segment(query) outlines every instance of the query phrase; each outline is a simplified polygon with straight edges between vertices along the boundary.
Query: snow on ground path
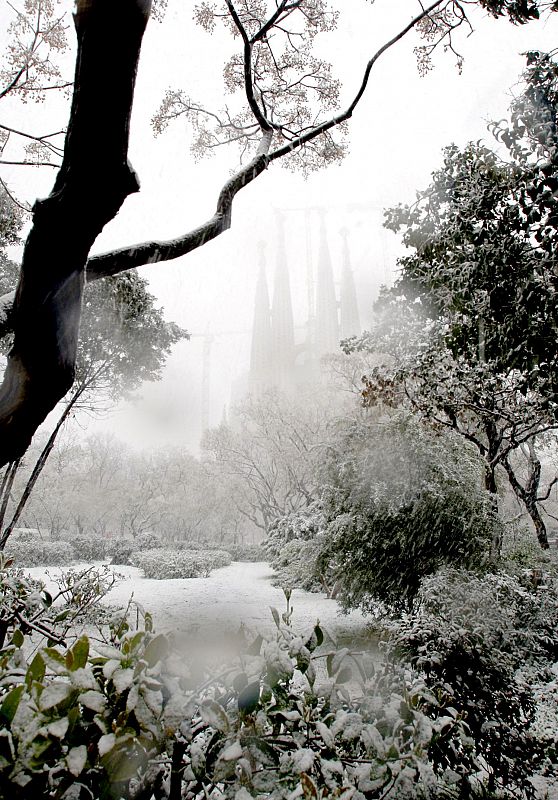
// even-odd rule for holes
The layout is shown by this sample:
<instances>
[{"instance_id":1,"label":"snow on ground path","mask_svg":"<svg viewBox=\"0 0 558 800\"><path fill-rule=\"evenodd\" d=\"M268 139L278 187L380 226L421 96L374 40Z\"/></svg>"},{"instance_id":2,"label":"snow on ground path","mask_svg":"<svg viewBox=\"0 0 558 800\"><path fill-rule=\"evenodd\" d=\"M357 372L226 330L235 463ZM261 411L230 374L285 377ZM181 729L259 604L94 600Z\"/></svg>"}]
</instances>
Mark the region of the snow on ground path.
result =
<instances>
[{"instance_id":1,"label":"snow on ground path","mask_svg":"<svg viewBox=\"0 0 558 800\"><path fill-rule=\"evenodd\" d=\"M195 630L221 633L236 629L243 623L251 630L264 633L275 628L269 606L275 606L281 614L286 608L286 601L282 590L270 584L273 571L266 562L251 563L234 562L229 566L214 570L208 578L157 580L143 578L141 570L133 567L117 567L130 578L113 589L107 599L109 603L124 605L133 590L135 600L152 613L157 628L186 632ZM366 618L359 612L342 615L337 601L327 599L323 593L311 593L294 588L290 602L294 608L293 623L294 629L303 631L312 627L318 618L333 634L361 634L366 626Z\"/></svg>"},{"instance_id":2,"label":"snow on ground path","mask_svg":"<svg viewBox=\"0 0 558 800\"><path fill-rule=\"evenodd\" d=\"M286 608L286 601L282 590L271 584L273 571L266 562L251 563L234 562L230 565L216 570L207 578L157 580L144 578L141 569L129 566L115 566L114 570L127 578L112 589L103 602L118 606L125 606L131 596L153 615L154 629L159 632L173 631L184 642L203 643L208 654L233 650L240 625L244 624L250 633L270 633L275 629L269 606L275 606L281 614ZM311 593L294 588L291 599L294 610L292 620L293 628L302 633L309 632L318 619L326 630L343 641L359 639L366 634L367 620L360 612L354 611L347 615L341 614L338 602L329 599L322 593ZM44 568L32 568L25 571L49 584ZM59 572L59 568L48 568L53 577ZM74 568L82 568L87 565L79 564Z\"/></svg>"}]
</instances>

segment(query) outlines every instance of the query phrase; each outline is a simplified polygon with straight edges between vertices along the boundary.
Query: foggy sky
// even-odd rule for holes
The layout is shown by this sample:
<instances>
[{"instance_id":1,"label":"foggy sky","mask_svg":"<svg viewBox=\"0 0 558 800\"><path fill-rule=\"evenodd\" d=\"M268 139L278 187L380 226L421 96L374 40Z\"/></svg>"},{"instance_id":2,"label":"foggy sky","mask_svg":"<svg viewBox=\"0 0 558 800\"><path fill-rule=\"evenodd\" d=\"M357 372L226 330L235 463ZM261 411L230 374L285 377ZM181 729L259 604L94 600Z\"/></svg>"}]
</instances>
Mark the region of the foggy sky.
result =
<instances>
[{"instance_id":1,"label":"foggy sky","mask_svg":"<svg viewBox=\"0 0 558 800\"><path fill-rule=\"evenodd\" d=\"M249 339L260 239L267 242L268 281L272 283L276 226L274 208L285 211L287 244L296 325L306 320L306 261L305 208L324 207L334 269L340 277L340 227L347 227L364 325L376 287L392 274L400 247L394 235L381 229L382 209L396 203L413 201L416 190L427 186L430 173L440 165L442 146L483 138L490 147L496 146L486 128L487 120L504 118L525 60L519 54L528 49L552 49L556 44L557 16L519 28L504 20L494 21L477 11L471 15L476 30L468 39L463 31L456 40L465 62L460 76L451 53L438 52L434 58L435 70L420 78L412 48L420 42L413 32L376 64L368 90L350 123L350 153L342 164L311 175L307 181L276 164L236 197L231 231L180 260L141 268L166 315L195 334L215 333L212 352L211 423L218 423L224 406L229 403L231 382L248 367ZM189 134L181 121L155 139L149 123L166 88L185 88L192 98L222 106L222 65L239 41L220 31L211 36L195 26L191 18L193 4L171 0L164 23L149 22L143 46L131 130L130 159L141 180L141 192L129 198L118 216L101 235L93 251L98 252L148 239L174 237L192 228L212 215L219 189L238 164L237 151L231 147L195 164L191 156ZM195 448L200 434L201 336L177 346L161 383L144 389L144 401L134 408L123 406L95 428L111 429L134 444L183 443ZM418 4L412 0L375 0L335 0L341 11L338 31L322 37L319 53L334 64L334 73L344 80L343 105L357 89L366 59L393 34L406 22ZM29 201L49 192L55 171L15 168L7 176L11 187ZM26 128L46 130L58 119L65 120L63 101L14 109ZM317 256L317 224L310 238L311 255Z\"/></svg>"}]
</instances>

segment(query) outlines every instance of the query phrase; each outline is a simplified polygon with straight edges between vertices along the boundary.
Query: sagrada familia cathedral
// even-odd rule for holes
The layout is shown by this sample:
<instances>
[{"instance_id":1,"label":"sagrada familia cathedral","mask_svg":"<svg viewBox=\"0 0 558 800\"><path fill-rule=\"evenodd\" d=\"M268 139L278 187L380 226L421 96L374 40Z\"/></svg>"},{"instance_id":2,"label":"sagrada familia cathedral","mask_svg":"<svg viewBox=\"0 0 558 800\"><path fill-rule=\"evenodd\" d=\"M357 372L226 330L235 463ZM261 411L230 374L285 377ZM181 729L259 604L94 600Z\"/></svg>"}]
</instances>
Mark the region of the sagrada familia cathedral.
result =
<instances>
[{"instance_id":1,"label":"sagrada familia cathedral","mask_svg":"<svg viewBox=\"0 0 558 800\"><path fill-rule=\"evenodd\" d=\"M332 263L328 246L325 225L321 217L316 276L310 288L308 318L305 326L295 328L291 290L282 221L279 220L278 242L276 250L272 298L269 292L262 246L260 250L259 274L256 287L249 373L237 388L237 393L258 395L272 386L289 393L320 377L322 356L339 351L339 340L361 333L354 278L351 266L346 231L341 232L343 240L340 290L337 298Z\"/></svg>"}]
</instances>

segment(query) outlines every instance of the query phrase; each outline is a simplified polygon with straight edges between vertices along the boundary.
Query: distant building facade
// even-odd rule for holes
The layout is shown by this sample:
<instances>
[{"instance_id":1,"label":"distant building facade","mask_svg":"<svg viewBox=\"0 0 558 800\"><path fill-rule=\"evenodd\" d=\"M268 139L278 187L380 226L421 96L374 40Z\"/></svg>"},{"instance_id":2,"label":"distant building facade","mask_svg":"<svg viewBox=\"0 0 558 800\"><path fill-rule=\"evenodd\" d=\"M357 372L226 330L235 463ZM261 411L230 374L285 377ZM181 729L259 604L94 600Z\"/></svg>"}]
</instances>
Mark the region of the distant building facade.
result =
<instances>
[{"instance_id":1,"label":"distant building facade","mask_svg":"<svg viewBox=\"0 0 558 800\"><path fill-rule=\"evenodd\" d=\"M323 216L320 222L317 270L312 309L308 310L307 322L295 330L292 300L282 218L278 222L278 237L274 269L273 292L270 300L263 244L260 245L258 274L255 295L249 374L238 381L233 392L233 402L248 393L257 396L273 386L287 393L319 378L321 359L328 354L338 352L340 339L360 334L361 329L354 276L351 264L346 230L341 232L343 239L340 289L337 297L333 268ZM302 327L302 336L294 336Z\"/></svg>"}]
</instances>

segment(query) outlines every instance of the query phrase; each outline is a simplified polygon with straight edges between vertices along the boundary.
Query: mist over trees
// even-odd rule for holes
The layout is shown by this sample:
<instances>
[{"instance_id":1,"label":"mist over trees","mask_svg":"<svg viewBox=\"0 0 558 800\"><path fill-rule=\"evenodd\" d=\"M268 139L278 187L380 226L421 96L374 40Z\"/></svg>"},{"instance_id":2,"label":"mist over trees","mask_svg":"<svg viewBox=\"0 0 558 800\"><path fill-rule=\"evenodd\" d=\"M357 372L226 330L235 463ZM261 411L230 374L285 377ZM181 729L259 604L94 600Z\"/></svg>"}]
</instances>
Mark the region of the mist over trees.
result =
<instances>
[{"instance_id":1,"label":"mist over trees","mask_svg":"<svg viewBox=\"0 0 558 800\"><path fill-rule=\"evenodd\" d=\"M86 266L91 246L105 225L115 216L127 196L139 189L138 179L127 161L129 125L139 51L152 4L146 0L126 0L117 8L105 2L76 4L74 17L78 43L73 101L63 149L62 164L50 197L35 204L32 227L27 239L13 312L9 312L11 299L3 302L6 320L15 332L0 394L1 464L20 458L39 424L73 383L77 337L86 268L89 281L138 266L185 255L230 227L232 202L236 194L276 160L295 157L303 168L319 166L339 157L344 147L332 137L334 129L341 130L364 95L375 62L415 27L425 40L420 54L425 65L440 42L453 51L456 32L467 24L466 8L476 3L437 0L428 7L418 7L416 16L380 47L366 64L359 88L346 109L332 114L329 108L336 104L338 83L330 75L330 66L311 55L312 39L335 24L336 14L324 3L282 2L270 11L228 1L221 10L201 4L197 20L209 30L223 19L242 46L224 71L228 91L242 90L243 100L239 116L224 117L189 101L184 94L167 95L155 125L166 123L165 113L184 113L199 129L201 147L239 140L252 159L225 183L220 193L215 214L206 223L168 242L151 242L96 257ZM26 48L16 39L9 56L4 96L33 87L28 74L37 71L39 83L59 75L48 59L34 60L35 47ZM514 24L528 22L553 4L499 0L481 0L478 4L496 17L508 16ZM48 34L40 34L48 49L65 47L55 21ZM41 4L39 0L26 9L40 20ZM217 124L217 133L208 131L208 118ZM52 148L49 137L37 143ZM35 43L38 24L31 26ZM42 331L39 340L31 329Z\"/></svg>"},{"instance_id":2,"label":"mist over trees","mask_svg":"<svg viewBox=\"0 0 558 800\"><path fill-rule=\"evenodd\" d=\"M225 98L219 109L191 96L188 85L168 89L151 123L156 134L181 121L193 129L193 158L231 144L242 164L224 180L213 217L169 241L151 241L90 257L92 244L140 184L127 156L137 62L151 7L149 0L76 0L74 17L78 49L68 130L46 133L0 124L0 161L59 166L51 195L35 204L20 271L10 259L27 210L0 175L0 332L7 363L0 392L0 714L0 796L23 800L331 800L548 800L558 788L558 565L549 528L558 518L556 240L558 224L558 69L555 53L529 52L523 84L510 109L510 119L491 125L497 144L448 145L430 184L412 203L386 211L386 224L406 246L394 286L382 290L369 332L348 340L290 392L260 383L203 436L199 458L179 447L133 447L107 435L85 435L65 423L77 412L97 413L160 376L171 347L188 334L166 319L134 267L179 258L229 229L235 196L276 161L304 174L341 161L348 147L349 121L372 81L377 60L415 30L419 71L426 73L438 48L461 67L459 37L472 32L467 14L476 9L518 26L558 10L558 3L539 0L440 0L406 4L415 14L405 21L390 2L395 33L370 57L347 106L340 106L340 84L319 46L351 6L322 0L230 0L196 5L194 17L208 37L221 25L235 49L224 61ZM72 88L57 61L68 45L58 0L27 0L15 15L0 81L0 99L47 101ZM333 609L361 615L358 633L341 616L339 638L319 620ZM123 569L131 591L120 607L113 594ZM300 601L317 612L304 631L296 618ZM60 402L60 415L51 434L36 430ZM245 603L248 610L233 631L234 610ZM163 18L167 0L158 0L153 13ZM215 636L220 653L202 652Z\"/></svg>"},{"instance_id":3,"label":"mist over trees","mask_svg":"<svg viewBox=\"0 0 558 800\"><path fill-rule=\"evenodd\" d=\"M371 331L348 347L374 350L390 356L367 377L363 397L367 404L407 405L431 425L450 428L476 447L485 463L485 488L497 497L497 475L507 474L510 486L529 513L542 548L548 548L546 523L538 505L549 496L555 477L542 486L541 464L536 448L550 443L557 424L556 383L558 378L556 355L556 152L556 63L550 54L528 53L523 90L512 105L510 122L491 126L495 135L508 154L504 159L483 145L472 144L462 151L452 145L445 150L443 165L427 189L418 193L415 205L388 210L385 225L400 234L411 254L399 260L400 274L393 287L383 293L376 305L376 324ZM517 471L526 461L527 475Z\"/></svg>"}]
</instances>

